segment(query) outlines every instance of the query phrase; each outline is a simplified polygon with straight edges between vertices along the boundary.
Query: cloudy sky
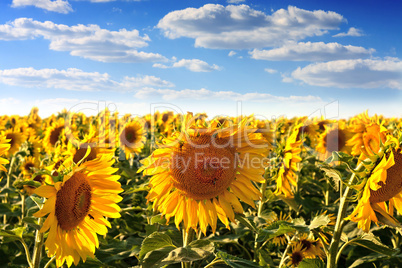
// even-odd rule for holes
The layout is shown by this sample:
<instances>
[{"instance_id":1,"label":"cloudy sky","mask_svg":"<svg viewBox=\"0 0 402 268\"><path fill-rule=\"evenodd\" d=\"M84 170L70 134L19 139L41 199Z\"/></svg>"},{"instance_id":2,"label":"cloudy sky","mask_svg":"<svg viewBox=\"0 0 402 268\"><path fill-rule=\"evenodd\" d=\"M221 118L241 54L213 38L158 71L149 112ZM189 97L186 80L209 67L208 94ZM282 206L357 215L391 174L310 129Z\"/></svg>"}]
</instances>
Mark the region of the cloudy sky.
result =
<instances>
[{"instance_id":1,"label":"cloudy sky","mask_svg":"<svg viewBox=\"0 0 402 268\"><path fill-rule=\"evenodd\" d=\"M281 116L323 116L329 118L345 118L368 110L371 115L378 113L387 116L402 116L402 2L387 0L383 1L259 0L193 0L189 1L167 0L1 0L0 8L0 114L15 114L26 115L33 106L39 107L40 115L45 117L64 109L93 114L106 107L121 112L141 115L159 110L173 110L177 112L205 112L211 116L249 114L269 118Z\"/></svg>"}]
</instances>

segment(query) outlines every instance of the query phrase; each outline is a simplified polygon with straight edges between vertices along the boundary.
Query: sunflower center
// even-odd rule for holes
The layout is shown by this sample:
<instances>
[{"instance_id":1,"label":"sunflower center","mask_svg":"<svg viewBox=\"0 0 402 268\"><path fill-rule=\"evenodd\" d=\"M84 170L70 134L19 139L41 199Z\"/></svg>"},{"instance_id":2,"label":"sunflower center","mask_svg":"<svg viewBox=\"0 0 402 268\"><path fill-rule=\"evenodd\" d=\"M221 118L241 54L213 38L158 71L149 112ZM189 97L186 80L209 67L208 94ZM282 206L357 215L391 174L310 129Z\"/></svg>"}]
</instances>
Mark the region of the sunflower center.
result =
<instances>
[{"instance_id":1,"label":"sunflower center","mask_svg":"<svg viewBox=\"0 0 402 268\"><path fill-rule=\"evenodd\" d=\"M10 139L9 144L10 144L10 148L12 148L15 143L15 138L13 134L12 133L8 133L7 135L6 133L6 139Z\"/></svg>"},{"instance_id":2,"label":"sunflower center","mask_svg":"<svg viewBox=\"0 0 402 268\"><path fill-rule=\"evenodd\" d=\"M302 245L302 250L305 249L307 251L311 248L312 244L311 242L305 239L304 239L300 241Z\"/></svg>"},{"instance_id":3,"label":"sunflower center","mask_svg":"<svg viewBox=\"0 0 402 268\"><path fill-rule=\"evenodd\" d=\"M332 130L327 134L325 138L326 144L326 149L328 152L339 151L345 146L346 142L346 136L344 132L342 130L338 129L333 129L335 130Z\"/></svg>"},{"instance_id":4,"label":"sunflower center","mask_svg":"<svg viewBox=\"0 0 402 268\"><path fill-rule=\"evenodd\" d=\"M175 187L183 192L188 196L196 200L201 200L210 199L220 195L223 191L227 189L235 177L236 171L236 151L234 147L229 144L229 138L216 138L209 134L202 134L201 136L195 137L191 137L188 142L184 143L182 147L174 152L172 156L171 171Z\"/></svg>"},{"instance_id":5,"label":"sunflower center","mask_svg":"<svg viewBox=\"0 0 402 268\"><path fill-rule=\"evenodd\" d=\"M291 263L295 266L297 267L299 264L303 259L303 253L300 251L296 251L292 253L291 258Z\"/></svg>"},{"instance_id":6,"label":"sunflower center","mask_svg":"<svg viewBox=\"0 0 402 268\"><path fill-rule=\"evenodd\" d=\"M370 202L373 203L383 202L389 200L401 191L402 191L402 156L400 148L398 151L393 151L395 164L387 170L387 176L385 184L381 181L377 184L381 186L377 191L370 190Z\"/></svg>"},{"instance_id":7,"label":"sunflower center","mask_svg":"<svg viewBox=\"0 0 402 268\"><path fill-rule=\"evenodd\" d=\"M82 221L88 213L90 208L91 202L91 188L87 180L87 175L77 172L68 180L65 183L62 187L57 193L55 209L55 214L59 225L62 230L68 231L78 226Z\"/></svg>"},{"instance_id":8,"label":"sunflower center","mask_svg":"<svg viewBox=\"0 0 402 268\"><path fill-rule=\"evenodd\" d=\"M50 134L49 140L50 144L54 146L57 142L59 138L61 132L63 128L62 126L60 127L58 127L53 130Z\"/></svg>"},{"instance_id":9,"label":"sunflower center","mask_svg":"<svg viewBox=\"0 0 402 268\"><path fill-rule=\"evenodd\" d=\"M137 139L136 130L134 128L130 127L126 127L123 132L121 138L122 143L126 146L128 146L134 143L135 143L136 139Z\"/></svg>"},{"instance_id":10,"label":"sunflower center","mask_svg":"<svg viewBox=\"0 0 402 268\"><path fill-rule=\"evenodd\" d=\"M30 162L29 162L24 165L24 169L29 172L33 170L30 170L36 166L32 163Z\"/></svg>"},{"instance_id":11,"label":"sunflower center","mask_svg":"<svg viewBox=\"0 0 402 268\"><path fill-rule=\"evenodd\" d=\"M87 148L83 147L85 148L79 148L74 155L73 158L74 163L76 163L76 164L81 160L83 159L87 151ZM85 159L83 162L88 161L90 161L96 158L97 157L96 148L91 148L91 150L89 154Z\"/></svg>"}]
</instances>

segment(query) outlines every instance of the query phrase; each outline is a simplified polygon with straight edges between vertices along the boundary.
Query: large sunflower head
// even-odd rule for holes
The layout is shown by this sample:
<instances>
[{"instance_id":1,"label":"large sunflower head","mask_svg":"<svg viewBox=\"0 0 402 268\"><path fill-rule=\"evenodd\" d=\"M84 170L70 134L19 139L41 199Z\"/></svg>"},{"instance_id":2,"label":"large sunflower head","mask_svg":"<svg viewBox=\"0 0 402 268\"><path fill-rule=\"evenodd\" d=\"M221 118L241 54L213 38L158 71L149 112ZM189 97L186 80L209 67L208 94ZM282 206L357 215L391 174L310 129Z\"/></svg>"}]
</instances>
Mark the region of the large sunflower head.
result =
<instances>
[{"instance_id":1,"label":"large sunflower head","mask_svg":"<svg viewBox=\"0 0 402 268\"><path fill-rule=\"evenodd\" d=\"M380 218L385 218L392 222L396 221L393 217L394 207L402 214L402 197L401 193L402 189L402 152L399 141L388 135L385 145L382 145L380 151L369 161L365 161L366 165L366 175L356 187L359 191L357 195L358 203L351 215L346 218L358 223L358 227L368 233L372 221L378 223Z\"/></svg>"},{"instance_id":2,"label":"large sunflower head","mask_svg":"<svg viewBox=\"0 0 402 268\"><path fill-rule=\"evenodd\" d=\"M7 155L7 153L11 146L9 142L10 142L10 139L7 139L5 134L4 133L0 133L0 171L1 170L6 172L7 170L3 165L7 164L10 162L6 159L1 157L2 156ZM0 179L1 181L1 177Z\"/></svg>"},{"instance_id":3,"label":"large sunflower head","mask_svg":"<svg viewBox=\"0 0 402 268\"><path fill-rule=\"evenodd\" d=\"M138 153L143 149L146 138L146 131L144 131L144 126L142 122L138 119L134 119L125 124L120 132L119 138L120 146L124 150L127 159L131 157L129 156L134 153Z\"/></svg>"},{"instance_id":4,"label":"large sunflower head","mask_svg":"<svg viewBox=\"0 0 402 268\"><path fill-rule=\"evenodd\" d=\"M226 128L216 128L216 125L206 125L194 120L191 114L188 114L182 125L183 131L163 140L158 149L142 162L143 166L139 171L143 171L143 175L152 175L149 183L150 189L147 199L153 202L154 209L161 212L168 219L174 216L177 229L182 221L186 230L200 228L205 235L208 225L212 226L212 232L216 231L217 218L229 228L229 221L234 222L234 213L243 213L243 208L239 199L254 207L254 200L260 199L260 194L252 182L262 182L265 164L264 159L268 150L267 142L261 135L253 133L246 125L247 120L243 120L240 124Z\"/></svg>"},{"instance_id":5,"label":"large sunflower head","mask_svg":"<svg viewBox=\"0 0 402 268\"><path fill-rule=\"evenodd\" d=\"M48 236L45 245L48 251L48 257L56 255L56 265L61 267L65 261L69 267L73 262L76 266L82 258L84 262L88 256L94 257L95 249L99 247L99 243L97 234L104 235L108 232L106 227L112 227L105 217L114 218L120 217L120 209L117 203L123 199L118 194L123 191L118 180L121 177L117 175L112 175L117 169L111 166L114 162L112 154L103 154L102 156L91 161L88 161L79 166L71 165L65 171L62 181L57 182L53 185L44 185L36 189L35 194L48 198L41 210L34 214L35 217L43 217L48 215L40 231L45 232L49 230Z\"/></svg>"}]
</instances>

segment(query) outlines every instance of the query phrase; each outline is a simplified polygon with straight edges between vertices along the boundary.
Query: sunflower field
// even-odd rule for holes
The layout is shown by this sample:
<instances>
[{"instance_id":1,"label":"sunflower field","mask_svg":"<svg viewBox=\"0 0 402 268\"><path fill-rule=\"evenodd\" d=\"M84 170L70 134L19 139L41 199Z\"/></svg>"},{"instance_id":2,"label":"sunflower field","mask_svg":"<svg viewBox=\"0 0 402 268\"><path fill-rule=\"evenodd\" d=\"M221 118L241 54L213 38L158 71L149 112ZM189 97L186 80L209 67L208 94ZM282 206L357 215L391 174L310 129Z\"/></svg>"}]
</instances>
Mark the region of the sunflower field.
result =
<instances>
[{"instance_id":1,"label":"sunflower field","mask_svg":"<svg viewBox=\"0 0 402 268\"><path fill-rule=\"evenodd\" d=\"M334 120L304 117L263 120L252 116L208 118L206 114L177 114L171 111L159 112L141 117L122 115L105 110L93 117L64 110L47 118L40 118L36 107L26 116L0 116L0 251L1 267L175 267L191 268L212 267L402 267L402 225L402 119L371 115L365 112L348 119Z\"/></svg>"}]
</instances>

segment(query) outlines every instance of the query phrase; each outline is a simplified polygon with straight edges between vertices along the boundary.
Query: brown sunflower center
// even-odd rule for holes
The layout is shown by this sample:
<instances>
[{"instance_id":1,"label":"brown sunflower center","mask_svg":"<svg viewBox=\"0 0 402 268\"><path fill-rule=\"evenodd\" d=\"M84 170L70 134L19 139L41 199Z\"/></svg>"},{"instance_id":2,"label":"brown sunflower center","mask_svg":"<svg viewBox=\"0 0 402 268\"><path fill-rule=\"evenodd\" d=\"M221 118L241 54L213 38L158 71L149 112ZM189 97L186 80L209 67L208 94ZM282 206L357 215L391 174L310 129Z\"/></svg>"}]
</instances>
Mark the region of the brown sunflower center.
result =
<instances>
[{"instance_id":1,"label":"brown sunflower center","mask_svg":"<svg viewBox=\"0 0 402 268\"><path fill-rule=\"evenodd\" d=\"M179 149L174 152L172 156L171 167L171 172L174 182L174 187L184 192L187 196L197 200L211 199L221 194L226 189L227 189L235 177L236 171L236 152L235 147L229 144L229 138L215 138L210 134L204 134L197 137L192 137Z\"/></svg>"},{"instance_id":2,"label":"brown sunflower center","mask_svg":"<svg viewBox=\"0 0 402 268\"><path fill-rule=\"evenodd\" d=\"M325 138L326 145L326 149L327 151L332 153L334 151L341 151L344 147L346 143L346 137L345 132L339 129L335 129L328 132Z\"/></svg>"},{"instance_id":3,"label":"brown sunflower center","mask_svg":"<svg viewBox=\"0 0 402 268\"><path fill-rule=\"evenodd\" d=\"M51 131L49 139L50 144L53 146L56 144L59 139L60 134L63 129L62 125L61 127L58 127Z\"/></svg>"},{"instance_id":4,"label":"brown sunflower center","mask_svg":"<svg viewBox=\"0 0 402 268\"><path fill-rule=\"evenodd\" d=\"M385 184L381 181L377 184L381 186L377 191L370 190L370 202L373 203L383 202L389 200L401 191L402 191L402 156L400 148L398 151L393 151L395 164L388 169Z\"/></svg>"},{"instance_id":5,"label":"brown sunflower center","mask_svg":"<svg viewBox=\"0 0 402 268\"><path fill-rule=\"evenodd\" d=\"M167 122L169 118L169 114L168 113L164 113L162 116L161 120L165 123Z\"/></svg>"},{"instance_id":6,"label":"brown sunflower center","mask_svg":"<svg viewBox=\"0 0 402 268\"><path fill-rule=\"evenodd\" d=\"M36 166L31 162L27 162L26 164L25 162L24 169L25 171L30 172L33 170L30 170Z\"/></svg>"},{"instance_id":7,"label":"brown sunflower center","mask_svg":"<svg viewBox=\"0 0 402 268\"><path fill-rule=\"evenodd\" d=\"M9 143L11 148L14 146L15 142L15 135L13 133L10 133L6 134L6 139L10 139Z\"/></svg>"},{"instance_id":8,"label":"brown sunflower center","mask_svg":"<svg viewBox=\"0 0 402 268\"><path fill-rule=\"evenodd\" d=\"M128 147L136 142L137 138L137 136L136 129L132 127L126 127L123 131L120 137L121 142L126 146L128 146Z\"/></svg>"},{"instance_id":9,"label":"brown sunflower center","mask_svg":"<svg viewBox=\"0 0 402 268\"><path fill-rule=\"evenodd\" d=\"M291 261L292 265L293 265L297 267L299 264L303 259L303 253L300 251L296 251L292 253L291 257Z\"/></svg>"},{"instance_id":10,"label":"brown sunflower center","mask_svg":"<svg viewBox=\"0 0 402 268\"><path fill-rule=\"evenodd\" d=\"M307 252L312 246L312 243L309 241L305 239L304 239L300 241L302 245L302 251L304 248Z\"/></svg>"},{"instance_id":11,"label":"brown sunflower center","mask_svg":"<svg viewBox=\"0 0 402 268\"><path fill-rule=\"evenodd\" d=\"M55 214L59 225L61 229L67 231L72 229L78 226L82 221L88 213L90 208L91 202L91 188L87 180L87 175L77 172L68 180L67 180L60 190L57 193L55 209Z\"/></svg>"},{"instance_id":12,"label":"brown sunflower center","mask_svg":"<svg viewBox=\"0 0 402 268\"><path fill-rule=\"evenodd\" d=\"M87 148L83 147L81 148L79 148L75 153L73 157L73 162L77 164L79 161L83 159L87 151ZM97 157L96 148L91 148L91 150L89 154L84 160L83 162L88 161L90 161L96 158Z\"/></svg>"}]
</instances>

